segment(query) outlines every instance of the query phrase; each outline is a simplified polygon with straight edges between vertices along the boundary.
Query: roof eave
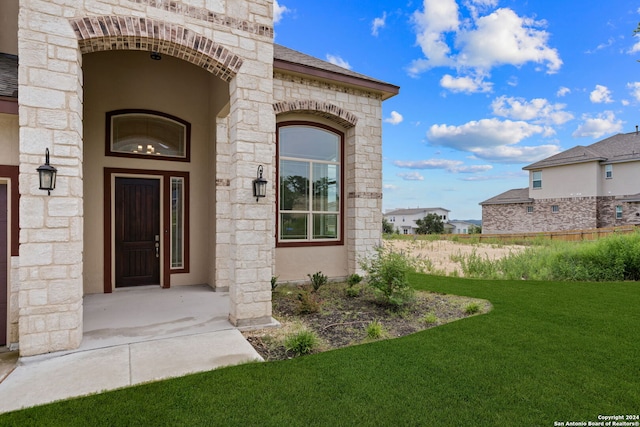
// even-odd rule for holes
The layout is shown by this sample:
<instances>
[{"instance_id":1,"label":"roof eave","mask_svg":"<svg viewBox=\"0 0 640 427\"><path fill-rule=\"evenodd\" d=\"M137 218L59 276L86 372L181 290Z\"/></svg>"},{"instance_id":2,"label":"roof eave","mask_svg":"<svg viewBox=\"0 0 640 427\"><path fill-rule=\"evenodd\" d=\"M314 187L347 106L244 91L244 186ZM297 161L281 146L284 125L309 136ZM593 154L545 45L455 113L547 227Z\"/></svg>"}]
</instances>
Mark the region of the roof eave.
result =
<instances>
[{"instance_id":1,"label":"roof eave","mask_svg":"<svg viewBox=\"0 0 640 427\"><path fill-rule=\"evenodd\" d=\"M596 158L591 158L583 160L577 161L573 161L563 162L555 164L551 164L543 165L539 164L543 161L526 166L522 168L523 170L540 169L551 167L555 167L569 165L584 163L595 162L600 162L609 160L605 157L600 157Z\"/></svg>"},{"instance_id":2,"label":"roof eave","mask_svg":"<svg viewBox=\"0 0 640 427\"><path fill-rule=\"evenodd\" d=\"M346 85L358 87L371 92L375 92L380 94L383 100L389 99L399 93L399 87L391 84L381 82L377 82L352 76L350 76L301 64L291 62L278 59L274 59L273 68L276 70L302 75Z\"/></svg>"}]
</instances>

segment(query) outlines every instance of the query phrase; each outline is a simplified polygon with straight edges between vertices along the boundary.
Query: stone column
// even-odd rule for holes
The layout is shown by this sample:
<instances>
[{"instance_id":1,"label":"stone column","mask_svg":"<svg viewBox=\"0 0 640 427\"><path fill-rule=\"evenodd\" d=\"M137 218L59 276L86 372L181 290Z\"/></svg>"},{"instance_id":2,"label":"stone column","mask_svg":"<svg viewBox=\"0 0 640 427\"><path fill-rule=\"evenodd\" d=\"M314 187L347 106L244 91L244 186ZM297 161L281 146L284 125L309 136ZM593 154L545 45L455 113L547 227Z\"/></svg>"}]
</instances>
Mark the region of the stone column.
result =
<instances>
[{"instance_id":1,"label":"stone column","mask_svg":"<svg viewBox=\"0 0 640 427\"><path fill-rule=\"evenodd\" d=\"M255 58L247 58L237 76L230 84L230 114L229 133L230 161L230 205L231 211L229 252L231 269L230 292L231 305L229 319L235 325L241 327L255 326L271 323L271 295L270 280L273 269L273 253L275 245L274 230L275 215L274 211L275 189L273 180L275 163L275 117L272 98L273 84L273 70L272 66L273 46L270 40L256 44ZM264 166L265 179L269 180L267 196L257 201L253 194L252 187L259 164Z\"/></svg>"},{"instance_id":2,"label":"stone column","mask_svg":"<svg viewBox=\"0 0 640 427\"><path fill-rule=\"evenodd\" d=\"M347 197L347 240L349 273L362 273L360 266L361 258L371 255L375 247L382 243L382 146L381 123L381 100L376 98L368 98L372 115L360 120L355 128L349 129L346 135L347 142L346 151L347 169L346 173Z\"/></svg>"},{"instance_id":3,"label":"stone column","mask_svg":"<svg viewBox=\"0 0 640 427\"><path fill-rule=\"evenodd\" d=\"M19 338L20 352L24 356L77 348L82 339L82 261L83 243L82 128L82 91L81 58L75 36L60 7L46 2L32 2L21 0L19 22L19 63L20 173L19 180L20 198L19 321ZM48 196L46 191L39 190L37 167L44 163L46 148L50 151L52 165L58 169L58 178L55 190Z\"/></svg>"}]
</instances>

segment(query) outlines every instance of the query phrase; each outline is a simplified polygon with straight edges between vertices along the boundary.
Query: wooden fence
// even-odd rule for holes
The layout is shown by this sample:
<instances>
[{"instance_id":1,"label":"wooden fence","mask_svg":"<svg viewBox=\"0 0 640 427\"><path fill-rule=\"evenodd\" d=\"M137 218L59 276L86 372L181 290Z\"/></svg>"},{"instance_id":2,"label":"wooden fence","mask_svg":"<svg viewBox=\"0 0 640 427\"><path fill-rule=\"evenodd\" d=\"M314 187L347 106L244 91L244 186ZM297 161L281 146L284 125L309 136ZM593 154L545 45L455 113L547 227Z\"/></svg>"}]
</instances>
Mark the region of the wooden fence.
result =
<instances>
[{"instance_id":1,"label":"wooden fence","mask_svg":"<svg viewBox=\"0 0 640 427\"><path fill-rule=\"evenodd\" d=\"M441 235L442 239L463 241L468 240L482 242L495 242L495 240L509 242L517 241L540 240L538 239L549 240L577 241L594 240L614 234L612 233L629 234L639 230L639 226L631 225L626 226L579 230L574 230L551 232L523 233L503 234L451 234Z\"/></svg>"}]
</instances>

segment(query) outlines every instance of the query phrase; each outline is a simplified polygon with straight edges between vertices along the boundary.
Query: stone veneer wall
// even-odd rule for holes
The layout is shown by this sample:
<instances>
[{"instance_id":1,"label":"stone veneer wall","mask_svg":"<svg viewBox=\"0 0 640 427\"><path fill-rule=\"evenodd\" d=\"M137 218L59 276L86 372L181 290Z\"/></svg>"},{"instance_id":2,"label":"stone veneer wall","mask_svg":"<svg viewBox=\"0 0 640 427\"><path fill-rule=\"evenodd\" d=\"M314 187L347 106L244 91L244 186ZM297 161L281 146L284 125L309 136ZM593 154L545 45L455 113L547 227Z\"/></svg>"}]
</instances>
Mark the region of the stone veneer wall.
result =
<instances>
[{"instance_id":1,"label":"stone veneer wall","mask_svg":"<svg viewBox=\"0 0 640 427\"><path fill-rule=\"evenodd\" d=\"M345 174L345 242L348 252L348 268L350 274L360 271L358 258L369 253L381 242L382 202L382 141L381 128L382 101L379 95L359 90L276 72L274 80L274 108L276 113L284 114L288 112L305 113L330 119L343 128L345 135L345 157L343 166Z\"/></svg>"},{"instance_id":2,"label":"stone veneer wall","mask_svg":"<svg viewBox=\"0 0 640 427\"><path fill-rule=\"evenodd\" d=\"M640 224L640 203L634 202L623 202L615 197L598 197L598 227L602 228L626 225L636 225ZM622 218L617 220L615 206L622 206Z\"/></svg>"},{"instance_id":3,"label":"stone veneer wall","mask_svg":"<svg viewBox=\"0 0 640 427\"><path fill-rule=\"evenodd\" d=\"M559 231L598 228L597 215L597 197L582 197L576 198L541 199L531 203L482 205L482 230L484 234L498 234ZM533 213L527 213L527 206L533 206ZM558 212L552 212L552 206L558 205Z\"/></svg>"},{"instance_id":4,"label":"stone veneer wall","mask_svg":"<svg viewBox=\"0 0 640 427\"><path fill-rule=\"evenodd\" d=\"M191 62L230 82L229 153L228 163L218 167L229 170L229 212L218 216L219 221L231 220L229 234L230 320L239 325L266 323L271 320L270 279L273 260L272 198L257 206L251 199L251 185L258 163L272 170L274 117L272 94L273 29L272 0L233 1L95 0L59 0L55 2L20 0L18 51L19 58L20 188L19 327L20 351L25 356L79 347L82 338L83 210L82 155L83 148L82 111L82 53L112 49L156 50ZM50 198L38 188L37 167L43 163L45 148L51 150L51 163L58 168L58 183Z\"/></svg>"}]
</instances>

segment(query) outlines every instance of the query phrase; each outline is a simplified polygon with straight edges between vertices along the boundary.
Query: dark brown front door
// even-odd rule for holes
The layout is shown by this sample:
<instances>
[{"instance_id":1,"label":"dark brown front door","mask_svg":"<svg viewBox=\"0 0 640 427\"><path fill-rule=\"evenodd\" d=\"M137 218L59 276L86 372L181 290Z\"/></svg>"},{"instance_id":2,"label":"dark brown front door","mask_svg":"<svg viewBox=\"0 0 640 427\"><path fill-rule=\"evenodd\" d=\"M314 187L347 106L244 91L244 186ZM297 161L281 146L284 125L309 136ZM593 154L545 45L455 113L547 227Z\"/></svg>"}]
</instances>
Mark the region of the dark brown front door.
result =
<instances>
[{"instance_id":1,"label":"dark brown front door","mask_svg":"<svg viewBox=\"0 0 640 427\"><path fill-rule=\"evenodd\" d=\"M115 253L116 287L136 286L141 285L160 284L160 204L159 179L116 178L115 193Z\"/></svg>"},{"instance_id":2,"label":"dark brown front door","mask_svg":"<svg viewBox=\"0 0 640 427\"><path fill-rule=\"evenodd\" d=\"M8 233L7 229L8 223L8 215L7 184L0 184L0 346L6 345L7 341L7 305L8 259Z\"/></svg>"}]
</instances>

